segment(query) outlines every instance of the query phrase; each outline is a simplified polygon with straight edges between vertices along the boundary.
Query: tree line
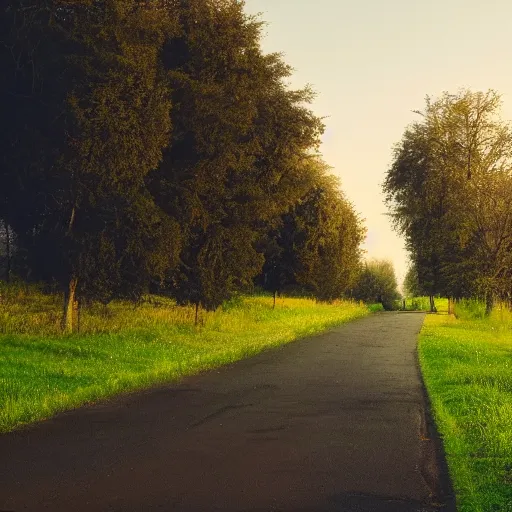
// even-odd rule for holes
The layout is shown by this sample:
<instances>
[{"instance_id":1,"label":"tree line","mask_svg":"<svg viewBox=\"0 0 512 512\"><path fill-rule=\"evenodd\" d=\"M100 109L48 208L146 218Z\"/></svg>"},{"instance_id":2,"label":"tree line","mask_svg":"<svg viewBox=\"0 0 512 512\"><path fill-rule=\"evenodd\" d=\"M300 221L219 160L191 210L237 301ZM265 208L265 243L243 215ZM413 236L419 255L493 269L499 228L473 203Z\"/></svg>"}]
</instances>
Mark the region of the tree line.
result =
<instances>
[{"instance_id":1,"label":"tree line","mask_svg":"<svg viewBox=\"0 0 512 512\"><path fill-rule=\"evenodd\" d=\"M477 298L486 300L488 314L495 300L512 301L512 126L500 118L501 98L497 91L477 92L463 90L455 94L445 93L435 100L427 96L425 110L417 113L422 117L406 129L402 138L395 148L393 161L383 186L396 228L404 235L412 264L404 284L414 293L433 296L439 294L452 298Z\"/></svg>"},{"instance_id":2,"label":"tree line","mask_svg":"<svg viewBox=\"0 0 512 512\"><path fill-rule=\"evenodd\" d=\"M213 310L238 291L256 284L275 293L290 285L299 286L325 301L342 296L352 285L360 265L364 225L318 152L324 123L309 108L314 95L309 86L295 91L286 84L292 72L279 53L265 54L261 48L262 20L247 14L239 0L6 0L0 10L0 236L3 243L4 276L46 283L49 289L64 292L63 327L69 332L75 329L74 309L79 301L100 301L106 304L116 297L136 300L149 291L169 294L181 303Z\"/></svg>"}]
</instances>

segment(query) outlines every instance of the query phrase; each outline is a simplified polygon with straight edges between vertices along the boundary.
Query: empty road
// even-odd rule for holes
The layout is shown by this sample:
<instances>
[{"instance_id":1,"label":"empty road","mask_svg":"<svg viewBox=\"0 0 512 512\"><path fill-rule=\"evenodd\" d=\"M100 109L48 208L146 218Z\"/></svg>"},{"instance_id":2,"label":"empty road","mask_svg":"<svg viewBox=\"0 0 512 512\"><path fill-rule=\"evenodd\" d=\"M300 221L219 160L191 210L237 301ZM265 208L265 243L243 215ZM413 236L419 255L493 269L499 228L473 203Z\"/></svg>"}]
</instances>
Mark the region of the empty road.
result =
<instances>
[{"instance_id":1,"label":"empty road","mask_svg":"<svg viewBox=\"0 0 512 512\"><path fill-rule=\"evenodd\" d=\"M429 422L417 360L416 343L424 314L380 313L349 323L324 334L299 341L209 373L185 379L180 383L115 399L64 414L24 430L0 436L0 511L134 511L250 511L425 512L455 510L438 442Z\"/></svg>"}]
</instances>

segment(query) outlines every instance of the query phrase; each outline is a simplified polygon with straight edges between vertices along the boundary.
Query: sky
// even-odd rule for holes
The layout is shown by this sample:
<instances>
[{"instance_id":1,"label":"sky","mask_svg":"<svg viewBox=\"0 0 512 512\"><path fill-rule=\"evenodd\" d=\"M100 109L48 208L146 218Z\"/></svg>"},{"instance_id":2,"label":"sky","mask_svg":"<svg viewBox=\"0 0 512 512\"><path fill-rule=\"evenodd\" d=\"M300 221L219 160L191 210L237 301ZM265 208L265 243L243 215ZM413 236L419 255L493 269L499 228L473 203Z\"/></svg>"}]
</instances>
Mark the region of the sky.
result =
<instances>
[{"instance_id":1,"label":"sky","mask_svg":"<svg viewBox=\"0 0 512 512\"><path fill-rule=\"evenodd\" d=\"M419 118L412 110L423 110L426 96L437 97L444 91L455 93L463 87L474 91L494 89L502 94L504 119L512 119L512 46L511 37L512 1L502 0L246 0L246 13L259 14L266 23L262 45L265 52L283 52L284 61L296 69L289 84L294 89L310 83L318 94L311 109L319 116L325 117L326 132L323 137L321 152L335 174L341 178L343 190L365 222L368 232L364 247L369 258L386 258L393 262L400 283L407 269L407 256L402 239L393 231L383 200L381 185L391 162L393 145L399 142L407 125Z\"/></svg>"}]
</instances>

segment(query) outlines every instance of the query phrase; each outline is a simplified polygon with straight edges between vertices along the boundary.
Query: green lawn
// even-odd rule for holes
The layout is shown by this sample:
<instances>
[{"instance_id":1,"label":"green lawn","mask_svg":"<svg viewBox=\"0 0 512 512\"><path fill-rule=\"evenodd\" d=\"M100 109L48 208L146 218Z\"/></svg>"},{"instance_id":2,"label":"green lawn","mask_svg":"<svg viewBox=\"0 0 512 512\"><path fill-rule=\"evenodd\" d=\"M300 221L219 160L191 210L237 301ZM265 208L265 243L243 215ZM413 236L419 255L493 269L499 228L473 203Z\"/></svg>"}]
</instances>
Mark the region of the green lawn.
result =
<instances>
[{"instance_id":1,"label":"green lawn","mask_svg":"<svg viewBox=\"0 0 512 512\"><path fill-rule=\"evenodd\" d=\"M470 308L458 307L459 319L443 314L427 316L420 335L419 350L421 367L432 403L435 418L444 443L450 473L457 497L459 512L512 512L512 324L508 311L494 310L492 319L476 319Z\"/></svg>"},{"instance_id":2,"label":"green lawn","mask_svg":"<svg viewBox=\"0 0 512 512\"><path fill-rule=\"evenodd\" d=\"M355 303L319 304L307 299L278 298L276 308L272 309L272 297L245 297L232 301L214 313L201 312L199 326L194 326L194 311L192 307L179 307L168 300L155 297L136 308L129 303L115 302L106 309L96 305L82 312L81 334L66 337L59 334L60 298L10 289L4 290L0 312L0 432L6 432L22 425L46 418L60 411L121 392L142 388L166 381L175 381L182 377L250 356L262 351L369 314L368 308Z\"/></svg>"}]
</instances>

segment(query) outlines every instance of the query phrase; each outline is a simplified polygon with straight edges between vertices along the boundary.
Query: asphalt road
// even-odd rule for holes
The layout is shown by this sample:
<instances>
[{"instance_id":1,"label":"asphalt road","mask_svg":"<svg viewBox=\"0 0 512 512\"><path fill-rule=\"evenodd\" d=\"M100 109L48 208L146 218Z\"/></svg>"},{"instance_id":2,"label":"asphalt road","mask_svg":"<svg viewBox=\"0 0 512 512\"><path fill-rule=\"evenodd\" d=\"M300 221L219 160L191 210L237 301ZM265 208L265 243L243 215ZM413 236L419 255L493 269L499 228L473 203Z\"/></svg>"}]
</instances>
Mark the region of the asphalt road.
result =
<instances>
[{"instance_id":1,"label":"asphalt road","mask_svg":"<svg viewBox=\"0 0 512 512\"><path fill-rule=\"evenodd\" d=\"M439 442L429 419L417 364L416 341L424 314L381 313L350 323L325 334L305 339L212 372L186 379L180 384L136 394L66 413L25 430L0 436L0 511L7 511L195 511L254 511L423 512L455 510Z\"/></svg>"}]
</instances>

